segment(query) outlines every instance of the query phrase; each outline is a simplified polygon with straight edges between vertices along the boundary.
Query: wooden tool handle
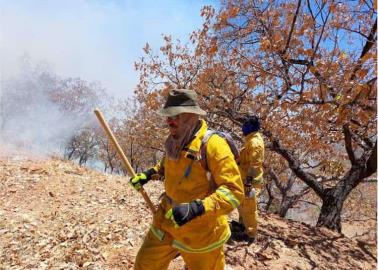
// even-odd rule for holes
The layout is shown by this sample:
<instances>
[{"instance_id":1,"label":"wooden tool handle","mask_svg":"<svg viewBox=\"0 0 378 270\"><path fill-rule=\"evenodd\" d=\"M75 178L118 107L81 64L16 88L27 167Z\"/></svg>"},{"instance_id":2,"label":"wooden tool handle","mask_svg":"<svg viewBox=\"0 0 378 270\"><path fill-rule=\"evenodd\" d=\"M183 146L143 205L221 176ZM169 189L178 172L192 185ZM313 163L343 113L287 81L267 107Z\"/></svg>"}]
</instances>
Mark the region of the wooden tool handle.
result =
<instances>
[{"instance_id":1,"label":"wooden tool handle","mask_svg":"<svg viewBox=\"0 0 378 270\"><path fill-rule=\"evenodd\" d=\"M126 156L117 141L109 126L105 120L100 110L95 108L94 112L96 115L98 119L113 145L115 146L116 150L129 174L133 177L136 175ZM142 186L139 191L142 195L145 201L153 214L156 212L155 206L153 204L145 190L144 190Z\"/></svg>"}]
</instances>

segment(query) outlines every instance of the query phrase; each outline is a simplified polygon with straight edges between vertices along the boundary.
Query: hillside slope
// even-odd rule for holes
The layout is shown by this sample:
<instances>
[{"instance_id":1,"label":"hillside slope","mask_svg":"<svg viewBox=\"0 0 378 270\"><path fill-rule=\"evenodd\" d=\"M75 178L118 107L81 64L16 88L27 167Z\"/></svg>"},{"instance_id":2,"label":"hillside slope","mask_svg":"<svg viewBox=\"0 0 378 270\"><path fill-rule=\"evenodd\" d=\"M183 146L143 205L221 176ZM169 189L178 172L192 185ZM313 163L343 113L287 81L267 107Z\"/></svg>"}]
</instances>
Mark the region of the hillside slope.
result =
<instances>
[{"instance_id":1,"label":"hillside slope","mask_svg":"<svg viewBox=\"0 0 378 270\"><path fill-rule=\"evenodd\" d=\"M128 186L127 179L123 177L104 174L78 166L70 162L58 160L34 160L18 157L1 157L0 162L0 269L132 269L136 254L151 220L151 216L141 197ZM302 223L284 220L272 215L262 215L258 240L248 247L244 242L234 246L225 245L227 263L234 269L376 269L376 247L363 244L326 229L314 228ZM148 183L146 189L153 201L157 202L161 189L161 182ZM183 261L178 257L171 265L169 269L183 269Z\"/></svg>"}]
</instances>

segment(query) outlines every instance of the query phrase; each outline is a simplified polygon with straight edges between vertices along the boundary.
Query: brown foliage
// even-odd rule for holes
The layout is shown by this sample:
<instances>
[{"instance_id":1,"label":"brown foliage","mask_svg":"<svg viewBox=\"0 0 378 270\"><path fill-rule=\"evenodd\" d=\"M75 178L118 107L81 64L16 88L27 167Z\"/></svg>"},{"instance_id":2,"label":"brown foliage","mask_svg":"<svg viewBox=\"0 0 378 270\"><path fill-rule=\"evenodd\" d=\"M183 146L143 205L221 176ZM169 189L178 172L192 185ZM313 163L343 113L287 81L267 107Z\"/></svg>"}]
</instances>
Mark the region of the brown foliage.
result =
<instances>
[{"instance_id":1,"label":"brown foliage","mask_svg":"<svg viewBox=\"0 0 378 270\"><path fill-rule=\"evenodd\" d=\"M372 4L368 1L341 3L296 0L294 1L226 1L218 13L210 7L205 7L202 12L205 21L202 28L192 33L191 41L194 46L173 42L171 37L166 37L159 57L149 49L145 51L146 55L135 65L140 72L140 82L136 90L136 94L147 119L162 103L164 94L172 87L194 88L200 96L200 103L208 112L207 119L211 126L232 132L236 139L240 139L240 116L248 112L256 113L262 118L264 132L270 149L278 153L286 162L279 163L282 169L290 168L296 177L308 185L324 202L318 224L340 230L342 204L350 192L364 179L376 171L374 164L374 150L376 146L376 13Z\"/></svg>"}]
</instances>

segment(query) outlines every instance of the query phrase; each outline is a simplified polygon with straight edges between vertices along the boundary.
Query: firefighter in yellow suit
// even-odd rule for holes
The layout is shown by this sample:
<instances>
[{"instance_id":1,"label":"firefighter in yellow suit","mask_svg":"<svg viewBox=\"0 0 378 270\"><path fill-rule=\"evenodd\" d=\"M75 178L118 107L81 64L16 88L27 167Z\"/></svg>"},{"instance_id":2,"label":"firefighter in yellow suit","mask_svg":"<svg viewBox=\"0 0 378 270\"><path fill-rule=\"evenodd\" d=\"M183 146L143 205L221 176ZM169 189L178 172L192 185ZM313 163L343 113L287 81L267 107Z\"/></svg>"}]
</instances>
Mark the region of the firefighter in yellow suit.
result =
<instances>
[{"instance_id":1,"label":"firefighter in yellow suit","mask_svg":"<svg viewBox=\"0 0 378 270\"><path fill-rule=\"evenodd\" d=\"M255 116L250 116L245 119L242 127L242 131L245 138L244 144L240 152L239 162L238 162L241 175L244 184L245 194L245 199L238 209L239 211L239 221L244 225L247 236L253 241L256 237L258 224L258 207L257 209L258 196L264 184L263 177L263 164L265 148L264 147L264 143L261 134L259 133L260 125L259 119Z\"/></svg>"},{"instance_id":2,"label":"firefighter in yellow suit","mask_svg":"<svg viewBox=\"0 0 378 270\"><path fill-rule=\"evenodd\" d=\"M201 163L201 141L207 130L207 123L198 116L206 114L197 104L195 92L191 90L177 89L170 92L165 105L158 113L166 117L170 133L165 143L165 156L159 164L145 172L141 173L130 179L130 183L137 190L150 179L152 175L158 173L163 174L165 178L164 182L165 192L161 198L157 212L153 218L153 223L137 255L134 270L160 270L167 269L170 261L180 254L185 262L187 268L193 270L223 270L225 266L223 247L224 243L229 239L231 232L227 220L227 214L240 205L244 197L243 185L238 167L228 144L221 136L214 135L209 138L206 148L206 154L209 171L205 170Z\"/></svg>"}]
</instances>

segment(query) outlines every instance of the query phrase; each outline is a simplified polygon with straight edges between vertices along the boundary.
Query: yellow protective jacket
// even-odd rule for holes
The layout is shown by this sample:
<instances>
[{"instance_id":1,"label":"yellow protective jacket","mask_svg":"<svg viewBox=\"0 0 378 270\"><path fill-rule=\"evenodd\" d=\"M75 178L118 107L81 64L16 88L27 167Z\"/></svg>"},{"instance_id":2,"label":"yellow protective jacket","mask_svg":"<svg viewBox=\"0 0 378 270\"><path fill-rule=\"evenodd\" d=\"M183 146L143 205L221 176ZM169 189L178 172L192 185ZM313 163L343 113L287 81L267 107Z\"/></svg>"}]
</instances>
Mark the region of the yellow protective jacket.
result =
<instances>
[{"instance_id":1,"label":"yellow protective jacket","mask_svg":"<svg viewBox=\"0 0 378 270\"><path fill-rule=\"evenodd\" d=\"M227 143L224 139L217 135L212 135L207 143L207 148L206 153L208 166L213 179L212 182L208 180L206 170L200 165L200 151L201 141L207 129L206 121L202 120L201 127L196 134L194 139L187 145L181 153L179 160L172 160L167 157L153 169L160 171L164 165L164 176L165 196L162 196L157 212L154 216L151 232L159 239L163 239L165 233L168 233L174 238L172 246L182 251L190 253L203 253L208 252L220 247L227 241L231 234L226 215L239 205L242 201L244 197L244 190L241 178L237 164ZM205 213L178 228L175 227L171 220L165 219L164 214L176 204L181 203L187 203L200 198L204 203Z\"/></svg>"},{"instance_id":2,"label":"yellow protective jacket","mask_svg":"<svg viewBox=\"0 0 378 270\"><path fill-rule=\"evenodd\" d=\"M258 132L254 132L246 136L244 144L240 152L239 160L238 164L243 182L245 183L248 176L252 181L252 186L256 188L262 188L264 182L263 179L263 163L265 150L264 147L264 143L261 134Z\"/></svg>"}]
</instances>

